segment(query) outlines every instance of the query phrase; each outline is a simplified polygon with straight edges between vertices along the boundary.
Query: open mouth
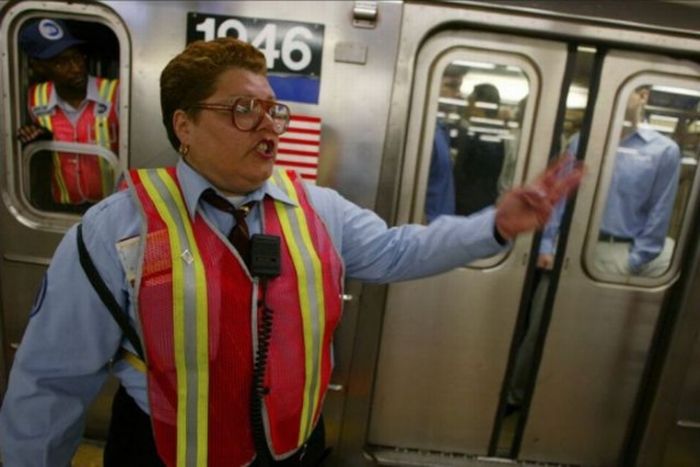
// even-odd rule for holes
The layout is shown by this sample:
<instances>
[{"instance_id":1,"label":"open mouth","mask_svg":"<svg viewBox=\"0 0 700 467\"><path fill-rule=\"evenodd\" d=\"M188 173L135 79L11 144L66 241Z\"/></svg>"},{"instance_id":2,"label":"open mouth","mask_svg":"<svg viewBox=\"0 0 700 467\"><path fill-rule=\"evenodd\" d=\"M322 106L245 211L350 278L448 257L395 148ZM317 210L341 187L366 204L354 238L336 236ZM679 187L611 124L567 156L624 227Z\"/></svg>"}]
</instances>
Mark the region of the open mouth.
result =
<instances>
[{"instance_id":1,"label":"open mouth","mask_svg":"<svg viewBox=\"0 0 700 467\"><path fill-rule=\"evenodd\" d=\"M264 157L269 158L273 158L275 154L275 142L270 139L264 139L259 141L255 148L256 153Z\"/></svg>"}]
</instances>

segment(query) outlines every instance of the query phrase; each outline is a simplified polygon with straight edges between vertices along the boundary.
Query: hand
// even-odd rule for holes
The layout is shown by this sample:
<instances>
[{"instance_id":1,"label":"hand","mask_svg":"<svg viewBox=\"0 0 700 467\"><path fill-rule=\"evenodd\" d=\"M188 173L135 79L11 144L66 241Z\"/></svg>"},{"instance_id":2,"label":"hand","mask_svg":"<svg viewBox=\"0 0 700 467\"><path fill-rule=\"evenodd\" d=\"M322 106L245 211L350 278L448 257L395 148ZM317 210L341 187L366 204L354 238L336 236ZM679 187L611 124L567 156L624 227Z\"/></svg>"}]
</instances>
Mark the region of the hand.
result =
<instances>
[{"instance_id":1,"label":"hand","mask_svg":"<svg viewBox=\"0 0 700 467\"><path fill-rule=\"evenodd\" d=\"M550 270L552 270L553 267L554 257L552 254L541 254L538 256L537 263L537 267L541 269Z\"/></svg>"},{"instance_id":2,"label":"hand","mask_svg":"<svg viewBox=\"0 0 700 467\"><path fill-rule=\"evenodd\" d=\"M520 233L543 228L550 216L553 207L560 200L568 196L580 183L584 173L583 165L576 163L572 168L570 157L562 156L545 171L532 183L525 186L508 191L502 196L497 206L496 219L496 227L500 235L507 240L511 240Z\"/></svg>"},{"instance_id":3,"label":"hand","mask_svg":"<svg viewBox=\"0 0 700 467\"><path fill-rule=\"evenodd\" d=\"M39 139L44 140L51 140L53 137L52 133L47 129L41 126L34 124L31 124L20 127L18 131L18 138L22 144L27 144L34 141Z\"/></svg>"}]
</instances>

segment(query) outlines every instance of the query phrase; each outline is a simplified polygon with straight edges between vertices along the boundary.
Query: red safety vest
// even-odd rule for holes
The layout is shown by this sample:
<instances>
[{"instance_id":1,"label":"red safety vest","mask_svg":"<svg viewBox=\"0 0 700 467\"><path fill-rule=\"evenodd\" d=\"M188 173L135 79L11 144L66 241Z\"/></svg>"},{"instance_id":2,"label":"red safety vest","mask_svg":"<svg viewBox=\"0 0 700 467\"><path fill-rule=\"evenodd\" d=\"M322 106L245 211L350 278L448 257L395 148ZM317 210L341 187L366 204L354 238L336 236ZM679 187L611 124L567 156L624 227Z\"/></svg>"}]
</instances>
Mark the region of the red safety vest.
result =
<instances>
[{"instance_id":1,"label":"red safety vest","mask_svg":"<svg viewBox=\"0 0 700 467\"><path fill-rule=\"evenodd\" d=\"M150 409L158 453L168 466L242 466L254 461L255 453L250 422L250 409L253 363L262 311L258 304L259 286L228 241L198 211L193 219L189 216L174 168L134 170L130 175L132 188L145 213L145 246L138 292L138 312L145 348ZM305 443L318 420L332 369L331 346L333 333L341 315L343 264L322 221L311 205L301 180L296 174L277 169L270 181L286 192L295 205L266 197L262 203L264 233L281 238L281 276L268 281L267 304L274 312L269 352L264 380L269 392L263 399L263 414L268 447L276 459L288 457Z\"/></svg>"},{"instance_id":2,"label":"red safety vest","mask_svg":"<svg viewBox=\"0 0 700 467\"><path fill-rule=\"evenodd\" d=\"M30 113L37 123L53 133L55 141L73 142L99 145L109 149L116 154L118 150L118 118L116 106L116 91L118 87L118 80L95 78L100 96L100 103L90 100L74 126L59 106L48 107L54 88L53 82L38 83L30 87L28 98ZM112 191L114 175L107 161L98 156L87 154L76 154L57 152L53 154L53 166L51 184L53 199L58 204L76 204L99 201Z\"/></svg>"}]
</instances>

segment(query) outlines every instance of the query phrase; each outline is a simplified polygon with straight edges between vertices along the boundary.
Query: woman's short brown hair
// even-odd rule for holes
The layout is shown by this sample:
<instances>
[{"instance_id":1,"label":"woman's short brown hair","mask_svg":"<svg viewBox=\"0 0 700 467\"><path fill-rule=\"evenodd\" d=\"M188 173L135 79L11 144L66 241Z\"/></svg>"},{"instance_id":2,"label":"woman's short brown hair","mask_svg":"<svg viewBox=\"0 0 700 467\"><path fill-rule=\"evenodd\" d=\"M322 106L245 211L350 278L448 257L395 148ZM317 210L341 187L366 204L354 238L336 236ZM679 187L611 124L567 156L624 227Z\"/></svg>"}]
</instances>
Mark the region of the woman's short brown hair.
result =
<instances>
[{"instance_id":1,"label":"woman's short brown hair","mask_svg":"<svg viewBox=\"0 0 700 467\"><path fill-rule=\"evenodd\" d=\"M169 62L162 72L160 80L162 118L167 131L168 139L176 150L180 147L180 142L174 131L172 121L174 112L179 109L186 110L194 119L196 112L190 108L195 104L207 98L215 92L216 81L221 74L230 68L241 68L264 76L267 70L265 57L259 50L249 44L231 37L226 37L210 41L197 41L190 44L178 55Z\"/></svg>"}]
</instances>

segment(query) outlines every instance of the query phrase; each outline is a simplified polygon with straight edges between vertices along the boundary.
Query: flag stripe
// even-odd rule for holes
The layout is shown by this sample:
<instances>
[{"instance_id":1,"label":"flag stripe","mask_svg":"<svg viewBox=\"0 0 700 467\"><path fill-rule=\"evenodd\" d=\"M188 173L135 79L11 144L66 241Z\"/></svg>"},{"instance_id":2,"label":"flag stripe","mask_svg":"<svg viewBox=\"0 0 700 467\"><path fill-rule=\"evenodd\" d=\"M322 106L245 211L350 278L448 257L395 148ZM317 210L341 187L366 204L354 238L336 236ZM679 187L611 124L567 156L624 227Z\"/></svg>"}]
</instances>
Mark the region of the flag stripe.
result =
<instances>
[{"instance_id":1,"label":"flag stripe","mask_svg":"<svg viewBox=\"0 0 700 467\"><path fill-rule=\"evenodd\" d=\"M307 156L311 156L318 155L318 151L304 151L288 149L285 149L281 152L284 154L298 155Z\"/></svg>"},{"instance_id":2,"label":"flag stripe","mask_svg":"<svg viewBox=\"0 0 700 467\"><path fill-rule=\"evenodd\" d=\"M319 166L318 165L317 163L309 163L293 161L285 161L287 160L280 162L281 163L277 165L282 165L296 167L302 167L315 169Z\"/></svg>"},{"instance_id":3,"label":"flag stripe","mask_svg":"<svg viewBox=\"0 0 700 467\"><path fill-rule=\"evenodd\" d=\"M321 118L317 117L302 115L291 115L291 119L294 120L310 122L315 122L319 124L319 126L321 122Z\"/></svg>"},{"instance_id":4,"label":"flag stripe","mask_svg":"<svg viewBox=\"0 0 700 467\"><path fill-rule=\"evenodd\" d=\"M312 144L319 145L320 141L320 137L316 135L296 135L295 133L294 138L286 137L280 137L279 140L280 143L288 143L295 144L293 143L304 144Z\"/></svg>"},{"instance_id":5,"label":"flag stripe","mask_svg":"<svg viewBox=\"0 0 700 467\"><path fill-rule=\"evenodd\" d=\"M310 175L314 177L314 179L317 175L317 168L301 167L293 166L285 164L278 164L279 167L282 167L291 169L303 175L304 174Z\"/></svg>"},{"instance_id":6,"label":"flag stripe","mask_svg":"<svg viewBox=\"0 0 700 467\"><path fill-rule=\"evenodd\" d=\"M312 163L318 165L318 155L310 156L302 156L282 154L278 154L277 161L281 162L292 161L290 162Z\"/></svg>"},{"instance_id":7,"label":"flag stripe","mask_svg":"<svg viewBox=\"0 0 700 467\"><path fill-rule=\"evenodd\" d=\"M301 151L307 153L311 153L308 155L315 155L319 153L319 145L312 145L290 144L280 144L278 147L278 152L289 153L293 151Z\"/></svg>"},{"instance_id":8,"label":"flag stripe","mask_svg":"<svg viewBox=\"0 0 700 467\"><path fill-rule=\"evenodd\" d=\"M320 129L316 129L296 128L291 128L289 129L288 129L287 133L293 133L293 132L305 134L309 134L320 135Z\"/></svg>"}]
</instances>

